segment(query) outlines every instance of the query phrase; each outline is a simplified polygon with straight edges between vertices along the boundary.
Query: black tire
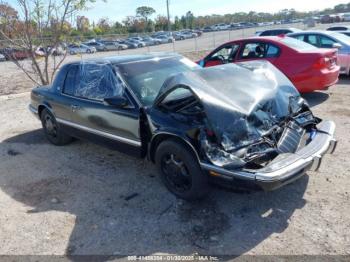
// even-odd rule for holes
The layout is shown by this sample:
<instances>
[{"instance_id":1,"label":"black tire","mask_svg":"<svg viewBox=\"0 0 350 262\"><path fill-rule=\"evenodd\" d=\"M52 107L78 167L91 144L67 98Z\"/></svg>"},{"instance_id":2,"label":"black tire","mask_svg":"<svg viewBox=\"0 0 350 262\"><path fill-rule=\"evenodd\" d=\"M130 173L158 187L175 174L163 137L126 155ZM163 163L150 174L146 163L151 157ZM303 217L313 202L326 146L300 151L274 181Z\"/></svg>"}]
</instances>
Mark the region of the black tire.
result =
<instances>
[{"instance_id":1,"label":"black tire","mask_svg":"<svg viewBox=\"0 0 350 262\"><path fill-rule=\"evenodd\" d=\"M72 137L69 136L63 132L62 131L55 118L47 109L45 109L41 112L41 116L40 116L44 132L46 137L49 141L51 143L57 146L61 146L69 144L72 140Z\"/></svg>"},{"instance_id":2,"label":"black tire","mask_svg":"<svg viewBox=\"0 0 350 262\"><path fill-rule=\"evenodd\" d=\"M169 139L161 143L158 147L155 156L156 165L162 181L169 191L178 197L187 200L192 200L204 198L208 194L209 188L208 177L202 171L197 160L192 152L183 144L173 139Z\"/></svg>"},{"instance_id":3,"label":"black tire","mask_svg":"<svg viewBox=\"0 0 350 262\"><path fill-rule=\"evenodd\" d=\"M87 49L87 53L90 54L93 52L89 49Z\"/></svg>"}]
</instances>

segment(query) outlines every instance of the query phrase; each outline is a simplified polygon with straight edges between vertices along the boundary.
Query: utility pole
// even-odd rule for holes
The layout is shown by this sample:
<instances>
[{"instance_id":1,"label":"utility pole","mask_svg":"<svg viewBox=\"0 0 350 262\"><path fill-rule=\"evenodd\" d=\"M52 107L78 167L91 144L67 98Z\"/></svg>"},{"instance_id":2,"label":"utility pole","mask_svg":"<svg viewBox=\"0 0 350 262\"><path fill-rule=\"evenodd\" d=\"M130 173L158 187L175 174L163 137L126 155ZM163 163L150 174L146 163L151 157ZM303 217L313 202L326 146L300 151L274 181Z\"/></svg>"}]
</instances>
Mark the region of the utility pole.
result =
<instances>
[{"instance_id":1,"label":"utility pole","mask_svg":"<svg viewBox=\"0 0 350 262\"><path fill-rule=\"evenodd\" d=\"M168 26L168 30L170 33L171 29L170 19L169 6L169 0L166 0L167 8L167 12Z\"/></svg>"}]
</instances>

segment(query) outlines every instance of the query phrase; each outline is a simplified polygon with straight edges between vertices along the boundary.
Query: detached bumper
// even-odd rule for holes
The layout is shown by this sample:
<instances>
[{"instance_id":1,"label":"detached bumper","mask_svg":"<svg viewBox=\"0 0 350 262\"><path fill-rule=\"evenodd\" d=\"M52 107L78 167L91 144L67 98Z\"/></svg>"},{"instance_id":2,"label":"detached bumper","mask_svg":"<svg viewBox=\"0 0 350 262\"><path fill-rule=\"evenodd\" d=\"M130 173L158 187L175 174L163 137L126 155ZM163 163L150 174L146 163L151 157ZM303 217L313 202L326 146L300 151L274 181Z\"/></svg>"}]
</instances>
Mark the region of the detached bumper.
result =
<instances>
[{"instance_id":1,"label":"detached bumper","mask_svg":"<svg viewBox=\"0 0 350 262\"><path fill-rule=\"evenodd\" d=\"M333 121L323 121L318 126L318 131L312 141L306 146L295 153L285 154L280 155L265 167L257 170L243 170L233 171L218 167L208 164L202 163L201 167L212 175L228 180L249 180L265 190L273 190L292 182L304 175L306 171L310 170L315 171L320 167L323 155L326 153L333 153L336 147L337 143L334 137L335 125Z\"/></svg>"}]
</instances>

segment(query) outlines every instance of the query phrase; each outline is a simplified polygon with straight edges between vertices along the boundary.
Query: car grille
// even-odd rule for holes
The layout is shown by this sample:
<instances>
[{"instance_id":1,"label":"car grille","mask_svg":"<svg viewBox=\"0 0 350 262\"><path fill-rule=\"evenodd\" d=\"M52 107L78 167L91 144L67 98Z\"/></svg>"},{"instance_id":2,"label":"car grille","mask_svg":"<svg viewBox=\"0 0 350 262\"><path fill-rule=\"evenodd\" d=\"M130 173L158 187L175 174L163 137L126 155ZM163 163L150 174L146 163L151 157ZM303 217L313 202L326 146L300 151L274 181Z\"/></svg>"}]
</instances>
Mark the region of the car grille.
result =
<instances>
[{"instance_id":1,"label":"car grille","mask_svg":"<svg viewBox=\"0 0 350 262\"><path fill-rule=\"evenodd\" d=\"M280 139L277 145L277 149L279 153L295 153L298 148L303 136L304 136L305 132L306 131L295 123L296 122L291 121L286 127L282 134Z\"/></svg>"}]
</instances>

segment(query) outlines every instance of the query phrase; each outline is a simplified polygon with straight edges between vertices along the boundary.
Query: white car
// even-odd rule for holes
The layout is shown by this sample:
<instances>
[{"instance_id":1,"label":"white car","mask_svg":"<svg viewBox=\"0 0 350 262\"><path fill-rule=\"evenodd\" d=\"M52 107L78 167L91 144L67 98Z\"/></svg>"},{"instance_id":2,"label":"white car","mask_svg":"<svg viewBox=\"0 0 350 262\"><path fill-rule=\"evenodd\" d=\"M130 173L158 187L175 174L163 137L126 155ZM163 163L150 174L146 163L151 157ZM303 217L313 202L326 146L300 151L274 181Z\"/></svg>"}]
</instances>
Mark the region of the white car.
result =
<instances>
[{"instance_id":1,"label":"white car","mask_svg":"<svg viewBox=\"0 0 350 262\"><path fill-rule=\"evenodd\" d=\"M219 31L224 30L228 30L230 29L230 25L222 23L220 24L214 25L213 28L214 30Z\"/></svg>"},{"instance_id":2,"label":"white car","mask_svg":"<svg viewBox=\"0 0 350 262\"><path fill-rule=\"evenodd\" d=\"M346 22L350 22L350 13L347 13L343 15L343 20Z\"/></svg>"}]
</instances>

